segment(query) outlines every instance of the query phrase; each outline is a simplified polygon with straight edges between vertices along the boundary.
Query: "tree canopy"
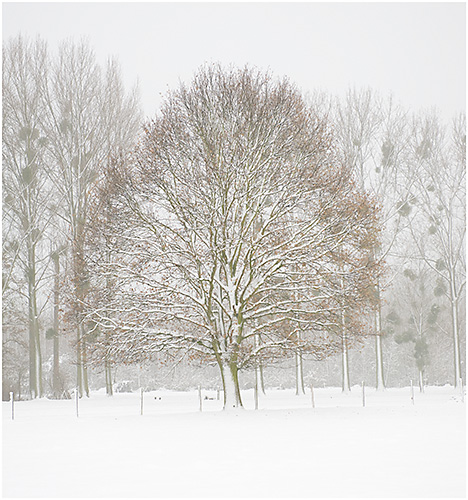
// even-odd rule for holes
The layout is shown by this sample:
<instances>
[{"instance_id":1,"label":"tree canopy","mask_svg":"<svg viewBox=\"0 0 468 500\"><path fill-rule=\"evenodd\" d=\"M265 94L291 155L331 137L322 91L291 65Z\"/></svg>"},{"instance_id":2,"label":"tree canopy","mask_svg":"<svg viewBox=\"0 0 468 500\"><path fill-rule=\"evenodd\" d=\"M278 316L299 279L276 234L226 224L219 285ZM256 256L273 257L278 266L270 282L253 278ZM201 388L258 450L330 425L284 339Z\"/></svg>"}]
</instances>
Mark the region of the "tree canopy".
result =
<instances>
[{"instance_id":1,"label":"tree canopy","mask_svg":"<svg viewBox=\"0 0 468 500\"><path fill-rule=\"evenodd\" d=\"M90 268L94 269L94 293L90 291L91 312L96 328L113 335L105 356L123 356L128 360L138 360L161 350L188 352L219 364L225 392L225 407L241 405L238 377L239 369L255 366L260 360L270 362L301 350L319 359L340 349L339 335L344 327L357 334L365 326L356 319L373 306L377 266L373 257L380 233L377 204L353 181L351 169L339 157L327 119L308 106L293 84L249 68L225 70L218 66L206 66L197 73L190 87L184 85L169 93L159 115L146 126L137 146L129 157L116 159L99 187L99 197L94 209L95 232L90 240ZM111 286L114 293L101 293Z\"/></svg>"}]
</instances>

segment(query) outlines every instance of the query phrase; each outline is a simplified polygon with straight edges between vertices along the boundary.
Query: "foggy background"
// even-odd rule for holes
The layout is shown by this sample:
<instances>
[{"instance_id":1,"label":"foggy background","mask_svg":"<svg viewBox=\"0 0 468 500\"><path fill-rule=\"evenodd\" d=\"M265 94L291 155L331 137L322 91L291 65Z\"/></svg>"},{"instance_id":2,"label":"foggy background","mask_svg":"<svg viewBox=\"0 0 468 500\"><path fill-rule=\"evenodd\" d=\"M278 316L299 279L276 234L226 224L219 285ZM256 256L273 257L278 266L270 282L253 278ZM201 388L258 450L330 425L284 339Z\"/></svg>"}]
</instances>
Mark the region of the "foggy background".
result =
<instances>
[{"instance_id":1,"label":"foggy background","mask_svg":"<svg viewBox=\"0 0 468 500\"><path fill-rule=\"evenodd\" d=\"M407 125L411 122L410 114L435 111L447 125L459 113L465 110L466 64L465 4L461 3L194 3L64 3L10 3L2 4L3 41L21 34L32 41L37 35L47 42L50 53L55 54L60 43L66 40L77 43L84 39L95 53L99 64L104 66L110 56L116 56L127 92L138 82L144 116L149 119L157 112L168 89L176 88L180 82L189 82L201 64L213 62L241 67L248 63L279 77L285 75L307 95L320 90L344 100L349 89L371 89L375 96L387 98L391 93L408 116ZM412 343L401 340L395 331L395 343L391 336L386 346L386 379L390 386L409 382L416 370ZM452 354L450 335L434 335L429 358L433 359L429 382L441 384L451 381ZM362 349L350 352L352 380L372 384L374 380L374 348L372 338ZM319 384L340 385L340 359L336 356L320 363L306 360L304 370L307 381L314 380ZM193 372L182 367L168 374L162 367L152 368L145 375L149 386L167 384L184 389L193 385ZM290 362L281 370L277 368L264 370L266 383L271 386L294 386L295 374ZM406 300L399 290L408 290L406 278L400 274L396 290L385 303L384 317L392 324L392 312L399 307L398 300ZM205 373L197 376L209 387L218 387L219 381L216 370L205 368ZM118 366L116 380L135 379L134 369ZM92 379L95 387L102 387L104 376L101 371ZM246 373L243 377L244 387L253 385L253 373ZM74 366L69 363L67 378L71 385L74 375ZM40 333L43 337L52 320L47 316ZM400 192L388 197L389 203L399 202ZM380 151L382 137L377 133L374 146ZM51 345L47 340L44 358L51 355ZM444 319L449 324L449 309L446 301ZM369 165L371 172L376 172L379 166ZM460 321L464 325L464 309Z\"/></svg>"},{"instance_id":2,"label":"foggy background","mask_svg":"<svg viewBox=\"0 0 468 500\"><path fill-rule=\"evenodd\" d=\"M336 94L343 94L349 86L371 87L385 95L390 92L405 106L414 109L436 107L446 120L465 108L466 56L464 3L230 3L226 2L194 3L67 3L14 3L3 3L3 39L22 33L31 36L39 35L48 41L52 48L65 38L87 38L102 63L110 55L118 56L126 85L131 87L138 78L144 112L149 117L155 113L166 90L175 87L179 80L188 81L199 66L205 62L218 62L242 66L247 63L271 70L274 75L286 75L305 92L320 89Z\"/></svg>"},{"instance_id":3,"label":"foggy background","mask_svg":"<svg viewBox=\"0 0 468 500\"><path fill-rule=\"evenodd\" d=\"M466 3L223 3L4 2L2 77L2 330L3 494L7 497L301 497L305 498L466 497L466 251ZM263 361L261 350L265 347L255 315L249 321L258 327L245 349L254 361L236 370L238 337L222 352L194 352L193 331L155 312L182 282L173 271L183 265L169 232L149 231L127 211L118 194L134 200L150 200L156 218L165 203L146 191L165 168L181 167L185 191L167 191L206 209L192 191L212 158L192 156L195 140L158 141L163 135L141 126L159 111L167 91L189 83L200 68L222 71L247 65L276 79L285 76L303 92L305 105L289 116L274 100L273 114L249 113L246 130L235 124L248 102L270 111L260 100L235 96L243 86L234 81L232 94L217 94L206 78L187 93L209 93L210 101L179 102L175 110L203 111L200 128L222 124L221 156L233 130L246 143L233 141L242 157L262 159L243 162L266 178L265 164L284 167L284 183L273 186L284 198L295 196L294 156L276 155L293 135L280 134L271 153L261 149L263 128L274 138L285 122L302 122L309 109L320 119L305 164L318 194L334 170L348 191L333 191L335 204L323 204L349 236L367 227L367 244L327 238L310 245L301 227L290 240L314 266L321 267L319 247L331 264L333 279L310 282L324 292L336 314L327 331L326 359L318 360L303 341L317 332L285 326L285 338L297 335L294 343ZM230 206L242 206L244 180L236 158L220 163L241 188ZM290 302L287 320L296 320L300 302L314 302L313 286ZM318 235L329 221L308 202L304 209ZM289 263L289 297L309 279ZM135 167L146 159L161 168L138 178ZM160 345L150 333L167 320L169 333ZM133 265L151 285L153 301L131 272ZM217 222L198 225L196 217L185 226L195 234L199 227L217 231ZM308 160L318 152L325 176L314 178L315 160ZM191 115L180 114L181 132L190 132ZM259 208L251 230L256 238L263 224ZM258 185L252 191L258 206L268 192ZM231 102L218 96L233 96L243 104L227 113ZM303 101L294 93L281 94L286 104ZM209 174L205 186L217 188L218 176ZM148 262L168 269L165 275L152 272ZM121 184L115 164L133 181ZM322 142L314 140L333 131L333 143ZM252 259L254 276L265 261ZM267 88L255 97L277 96ZM218 306L218 321L223 327L224 315ZM281 279L272 288L281 293ZM160 152L171 160L155 159Z\"/></svg>"}]
</instances>

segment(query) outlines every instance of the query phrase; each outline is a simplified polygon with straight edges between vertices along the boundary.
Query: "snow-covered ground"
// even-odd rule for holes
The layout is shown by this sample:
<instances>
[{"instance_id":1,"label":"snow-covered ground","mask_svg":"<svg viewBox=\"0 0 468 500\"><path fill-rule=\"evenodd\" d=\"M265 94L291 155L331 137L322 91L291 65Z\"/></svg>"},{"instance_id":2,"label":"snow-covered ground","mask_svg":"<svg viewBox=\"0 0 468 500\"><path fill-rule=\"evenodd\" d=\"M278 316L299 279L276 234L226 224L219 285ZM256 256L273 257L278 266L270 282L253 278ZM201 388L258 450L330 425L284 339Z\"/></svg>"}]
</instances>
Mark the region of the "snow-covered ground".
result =
<instances>
[{"instance_id":1,"label":"snow-covered ground","mask_svg":"<svg viewBox=\"0 0 468 500\"><path fill-rule=\"evenodd\" d=\"M3 496L8 497L352 497L464 497L466 489L465 406L459 393L449 387L429 387L423 395L415 391L415 403L411 402L409 389L388 389L380 394L369 388L366 392L366 406L362 407L362 390L357 386L346 396L337 388L314 389L316 408L312 410L310 393L297 397L292 390L270 390L260 400L260 410L254 411L253 391L242 391L246 410L220 412L222 402L215 399L203 400L203 412L199 412L198 392L157 391L144 394L144 415L140 416L140 393L118 394L111 398L100 392L79 401L79 418L75 417L75 400L53 401L45 399L15 403L15 421L11 420L11 404L3 402ZM203 396L216 398L215 391L204 391Z\"/></svg>"}]
</instances>

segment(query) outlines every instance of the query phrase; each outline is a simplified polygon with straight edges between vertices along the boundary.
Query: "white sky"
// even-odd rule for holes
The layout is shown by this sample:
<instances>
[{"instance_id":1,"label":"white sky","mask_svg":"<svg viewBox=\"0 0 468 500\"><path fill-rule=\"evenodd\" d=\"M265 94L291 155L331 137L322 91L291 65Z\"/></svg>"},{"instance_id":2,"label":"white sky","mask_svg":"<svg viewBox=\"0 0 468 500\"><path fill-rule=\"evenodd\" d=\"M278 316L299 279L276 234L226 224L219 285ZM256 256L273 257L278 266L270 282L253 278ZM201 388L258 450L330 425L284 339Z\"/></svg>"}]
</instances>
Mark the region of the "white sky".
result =
<instances>
[{"instance_id":1,"label":"white sky","mask_svg":"<svg viewBox=\"0 0 468 500\"><path fill-rule=\"evenodd\" d=\"M179 79L187 81L200 65L206 62L234 63L241 66L248 63L282 76L286 75L305 92L320 89L341 95L350 86L369 86L386 94L390 92L406 106L413 109L437 107L447 119L466 108L466 22L465 3L223 3L161 3L157 2L135 3L9 3L3 2L3 39L19 34L34 36L39 34L54 46L67 37L87 37L102 62L110 54L117 56L121 64L126 84L131 85L138 77L145 115L150 116L155 113L166 90L177 85Z\"/></svg>"}]
</instances>

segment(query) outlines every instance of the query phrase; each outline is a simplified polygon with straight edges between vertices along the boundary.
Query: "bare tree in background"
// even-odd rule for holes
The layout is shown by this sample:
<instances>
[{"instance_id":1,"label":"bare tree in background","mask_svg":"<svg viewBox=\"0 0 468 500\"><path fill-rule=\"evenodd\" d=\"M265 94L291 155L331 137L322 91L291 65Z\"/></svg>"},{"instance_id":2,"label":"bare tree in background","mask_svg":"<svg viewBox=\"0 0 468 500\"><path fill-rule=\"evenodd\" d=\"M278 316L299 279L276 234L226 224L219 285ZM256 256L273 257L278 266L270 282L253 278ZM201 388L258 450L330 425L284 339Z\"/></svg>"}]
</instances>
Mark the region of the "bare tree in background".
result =
<instances>
[{"instance_id":1,"label":"bare tree in background","mask_svg":"<svg viewBox=\"0 0 468 500\"><path fill-rule=\"evenodd\" d=\"M168 95L159 117L146 126L144 134L131 158L116 161L101 189L101 199L109 207L112 223L100 226L111 230L115 257L111 263L96 259L93 277L98 283L111 278L117 285L111 302L95 306L89 316L101 330L113 328L113 354L138 361L160 350L185 353L218 364L223 382L226 408L241 406L238 371L293 355L299 350L319 358L336 351L341 342L336 335L340 308L339 289L347 296L346 307L365 314L372 305L378 266L372 256L378 241L379 225L376 206L353 182L349 170L336 154L328 126L305 104L299 92L287 80L279 81L251 69L225 71L216 65L200 70L189 87L183 86Z\"/></svg>"},{"instance_id":2,"label":"bare tree in background","mask_svg":"<svg viewBox=\"0 0 468 500\"><path fill-rule=\"evenodd\" d=\"M42 91L49 62L45 43L39 39L33 42L18 37L3 45L3 95L3 215L3 257L8 267L4 266L3 287L3 297L15 282L17 292L27 301L29 339L28 337L29 360L29 393L32 398L42 396L42 362L39 320L42 307L40 303L39 292L46 276L47 260L41 248L45 244L44 234L50 223L50 215L48 211L48 202L51 191L47 178L45 167L45 157L47 140L40 126L39 118L45 111ZM16 269L20 269L25 278L23 287L15 276ZM3 333L8 336L8 327Z\"/></svg>"},{"instance_id":3,"label":"bare tree in background","mask_svg":"<svg viewBox=\"0 0 468 500\"><path fill-rule=\"evenodd\" d=\"M110 58L104 70L98 65L91 49L85 44L63 43L57 56L49 56L45 42L38 39L34 42L18 37L3 45L3 95L3 256L3 297L11 295L13 288L28 301L30 393L34 397L42 394L41 347L39 332L39 315L50 294L54 296L54 327L50 329L54 337L52 389L55 397L59 397L59 346L58 342L60 275L60 254L65 259L64 247L68 247L71 257L73 291L68 316L75 325L77 356L77 382L81 392L88 394L86 359L86 343L87 327L83 322L82 307L87 281L83 250L84 231L89 201L89 193L112 152L124 150L132 144L140 124L141 117L137 91L127 95L123 87L118 64ZM42 290L39 298L39 286L46 284L45 277L53 291ZM18 274L17 269L22 269L25 281ZM18 300L11 300L9 304L19 304Z\"/></svg>"},{"instance_id":4,"label":"bare tree in background","mask_svg":"<svg viewBox=\"0 0 468 500\"><path fill-rule=\"evenodd\" d=\"M415 181L414 171L405 171L409 137L408 122L405 112L391 98L384 100L371 90L354 90L349 90L345 99L337 104L335 112L335 121L340 147L349 165L353 167L362 189L366 189L375 196L382 208L382 222L385 228L381 240L381 247L375 249L375 259L381 263L389 261L389 256L396 247L403 228L407 225L407 218L412 208L413 199L411 191ZM384 366L382 344L383 329L382 324L382 314L383 290L391 284L382 282L381 276L377 283L377 306L375 316L376 388L380 390L385 388ZM347 351L344 343L343 350L343 365L347 367ZM392 279L392 263L390 267L388 279Z\"/></svg>"},{"instance_id":5,"label":"bare tree in background","mask_svg":"<svg viewBox=\"0 0 468 500\"><path fill-rule=\"evenodd\" d=\"M450 306L451 318L451 331L454 353L454 383L457 388L462 377L460 343L461 333L460 310L465 291L466 279L465 245L466 225L465 213L466 207L466 124L465 115L460 115L453 123L452 129L447 131L435 115L427 115L415 120L413 136L413 165L417 173L418 185L417 195L420 212L419 223L411 228L414 240L419 251L419 255L438 277L436 290L439 295L445 295Z\"/></svg>"},{"instance_id":6,"label":"bare tree in background","mask_svg":"<svg viewBox=\"0 0 468 500\"><path fill-rule=\"evenodd\" d=\"M88 285L84 256L84 230L88 212L90 188L97 180L110 154L120 148L125 149L134 139L140 120L140 114L137 94L126 95L122 86L120 73L117 64L111 59L104 73L96 61L94 53L86 43L75 44L70 42L61 45L45 93L48 110L43 123L49 138L49 149L54 162L49 171L50 176L62 199L62 203L58 210L62 218L66 221L72 262L72 281L71 316L76 334L77 385L81 394L89 394L87 367L87 326L83 319L83 304Z\"/></svg>"}]
</instances>

